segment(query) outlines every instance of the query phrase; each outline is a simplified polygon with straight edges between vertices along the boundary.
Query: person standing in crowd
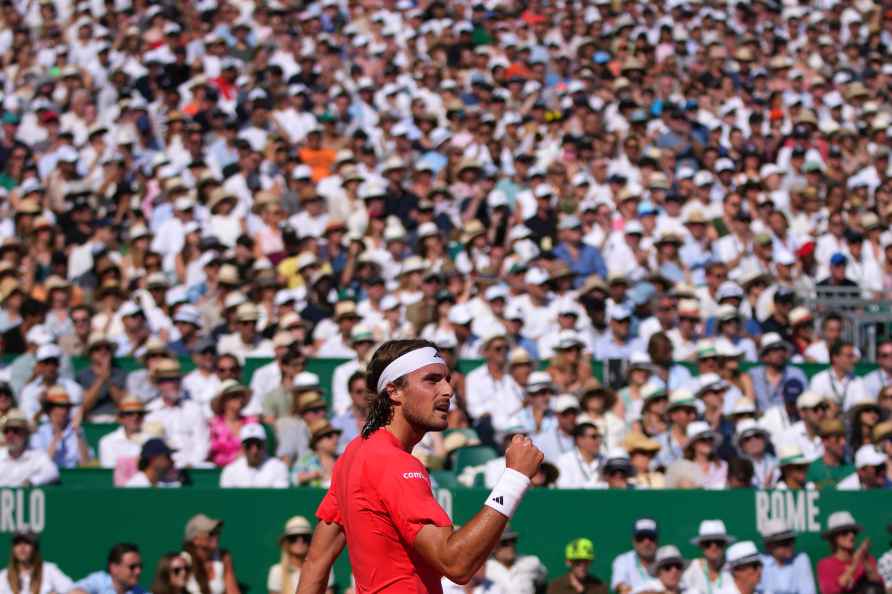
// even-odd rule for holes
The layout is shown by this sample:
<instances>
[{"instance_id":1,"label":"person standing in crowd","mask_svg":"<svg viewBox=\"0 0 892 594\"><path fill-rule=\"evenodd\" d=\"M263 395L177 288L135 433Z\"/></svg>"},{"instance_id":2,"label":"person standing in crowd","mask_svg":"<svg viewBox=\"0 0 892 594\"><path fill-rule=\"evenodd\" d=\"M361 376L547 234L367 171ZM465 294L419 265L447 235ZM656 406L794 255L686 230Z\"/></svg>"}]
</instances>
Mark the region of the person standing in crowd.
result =
<instances>
[{"instance_id":1,"label":"person standing in crowd","mask_svg":"<svg viewBox=\"0 0 892 594\"><path fill-rule=\"evenodd\" d=\"M287 488L289 483L287 466L281 460L267 456L266 449L266 436L264 428L259 423L247 423L241 427L239 436L242 444L242 455L225 466L220 476L220 488Z\"/></svg>"},{"instance_id":2,"label":"person standing in crowd","mask_svg":"<svg viewBox=\"0 0 892 594\"><path fill-rule=\"evenodd\" d=\"M636 520L633 525L633 549L617 556L612 562L611 581L610 589L618 594L628 594L648 581L652 576L658 540L658 530L656 521L650 518L643 517Z\"/></svg>"},{"instance_id":3,"label":"person standing in crowd","mask_svg":"<svg viewBox=\"0 0 892 594\"><path fill-rule=\"evenodd\" d=\"M206 594L240 594L241 590L235 571L232 556L228 551L220 549L219 545L224 521L210 518L203 514L197 514L190 519L185 527L183 549L192 558L193 570L187 588L191 592Z\"/></svg>"},{"instance_id":4,"label":"person standing in crowd","mask_svg":"<svg viewBox=\"0 0 892 594\"><path fill-rule=\"evenodd\" d=\"M510 425L510 418L521 410L523 392L508 372L507 365L508 342L502 333L494 333L482 339L481 348L485 363L467 375L466 384L466 400L468 412L477 422L477 429L482 439L486 440L484 433L494 431L501 431Z\"/></svg>"},{"instance_id":5,"label":"person standing in crowd","mask_svg":"<svg viewBox=\"0 0 892 594\"><path fill-rule=\"evenodd\" d=\"M666 413L670 421L670 427L664 432L654 437L661 449L656 458L657 467L667 468L675 461L684 457L684 452L688 445L688 427L695 421L697 412L696 407L696 402L690 391L684 388L678 388L670 394L668 405L666 409Z\"/></svg>"},{"instance_id":6,"label":"person standing in crowd","mask_svg":"<svg viewBox=\"0 0 892 594\"><path fill-rule=\"evenodd\" d=\"M827 528L821 535L830 544L831 554L819 560L816 569L819 587L822 594L840 594L858 592L867 584L882 585L882 579L878 573L876 560L869 552L870 540L865 538L856 548L856 536L862 529L849 511L837 511L830 514L827 521Z\"/></svg>"},{"instance_id":7,"label":"person standing in crowd","mask_svg":"<svg viewBox=\"0 0 892 594\"><path fill-rule=\"evenodd\" d=\"M113 546L108 553L106 569L94 572L76 582L69 594L149 594L139 584L143 566L141 554L138 546L131 543L118 543Z\"/></svg>"},{"instance_id":8,"label":"person standing in crowd","mask_svg":"<svg viewBox=\"0 0 892 594\"><path fill-rule=\"evenodd\" d=\"M724 522L720 520L703 520L700 524L697 536L690 541L703 551L703 557L693 560L681 576L681 583L683 587L689 590L703 593L720 591L732 581L731 576L725 568L725 552L728 546L734 542L734 538L728 535Z\"/></svg>"},{"instance_id":9,"label":"person standing in crowd","mask_svg":"<svg viewBox=\"0 0 892 594\"><path fill-rule=\"evenodd\" d=\"M7 414L1 428L6 445L5 451L6 455L0 458L0 486L9 487L24 487L45 485L57 481L59 476L59 470L46 451L38 449L29 449L28 442L31 431L31 427L23 412L18 409L12 409Z\"/></svg>"},{"instance_id":10,"label":"person standing in crowd","mask_svg":"<svg viewBox=\"0 0 892 594\"><path fill-rule=\"evenodd\" d=\"M763 572L759 590L765 594L791 593L796 594L816 594L816 587L812 571L811 561L806 553L795 551L795 533L781 517L768 520L761 531L767 554L762 554Z\"/></svg>"},{"instance_id":11,"label":"person standing in crowd","mask_svg":"<svg viewBox=\"0 0 892 594\"><path fill-rule=\"evenodd\" d=\"M491 558L485 564L486 577L496 584L502 592L515 592L521 594L532 594L543 588L547 582L547 570L538 557L531 555L518 555L517 547L519 536L509 525L504 530Z\"/></svg>"},{"instance_id":12,"label":"person standing in crowd","mask_svg":"<svg viewBox=\"0 0 892 594\"><path fill-rule=\"evenodd\" d=\"M294 516L287 521L279 541L281 553L279 562L270 567L267 576L267 588L268 594L285 594L295 590L300 580L300 573L308 552L312 534L312 528L308 520L302 516ZM334 573L331 571L325 594L334 594Z\"/></svg>"},{"instance_id":13,"label":"person standing in crowd","mask_svg":"<svg viewBox=\"0 0 892 594\"><path fill-rule=\"evenodd\" d=\"M590 574L590 567L595 556L594 545L589 538L576 538L565 546L565 561L569 571L549 584L546 594L608 594L608 585L597 577Z\"/></svg>"},{"instance_id":14,"label":"person standing in crowd","mask_svg":"<svg viewBox=\"0 0 892 594\"><path fill-rule=\"evenodd\" d=\"M19 531L12 535L9 563L0 573L0 594L53 594L69 592L74 586L73 581L54 563L43 559L37 535L31 532Z\"/></svg>"},{"instance_id":15,"label":"person standing in crowd","mask_svg":"<svg viewBox=\"0 0 892 594\"><path fill-rule=\"evenodd\" d=\"M187 585L191 577L192 565L191 557L186 552L167 552L159 559L151 589L151 594L188 594Z\"/></svg>"}]
</instances>

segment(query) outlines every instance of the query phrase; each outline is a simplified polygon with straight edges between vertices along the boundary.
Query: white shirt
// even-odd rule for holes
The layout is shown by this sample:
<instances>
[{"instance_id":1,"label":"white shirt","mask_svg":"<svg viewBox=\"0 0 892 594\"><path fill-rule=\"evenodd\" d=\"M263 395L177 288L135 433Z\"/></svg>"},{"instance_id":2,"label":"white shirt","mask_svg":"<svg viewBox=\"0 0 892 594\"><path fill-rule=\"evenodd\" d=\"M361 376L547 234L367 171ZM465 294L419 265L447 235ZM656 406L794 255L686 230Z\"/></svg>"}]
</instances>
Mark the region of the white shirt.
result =
<instances>
[{"instance_id":1,"label":"white shirt","mask_svg":"<svg viewBox=\"0 0 892 594\"><path fill-rule=\"evenodd\" d=\"M733 583L733 578L727 569L723 568L715 581L708 580L708 572L705 559L700 558L693 560L684 572L681 579L681 583L685 588L696 590L702 593L711 593L719 591L729 583Z\"/></svg>"},{"instance_id":2,"label":"white shirt","mask_svg":"<svg viewBox=\"0 0 892 594\"><path fill-rule=\"evenodd\" d=\"M210 407L210 403L217 394L222 381L214 374L205 375L197 369L195 369L183 377L182 384L184 390L188 392L191 399L199 404L206 419L209 419L214 415Z\"/></svg>"},{"instance_id":3,"label":"white shirt","mask_svg":"<svg viewBox=\"0 0 892 594\"><path fill-rule=\"evenodd\" d=\"M321 344L316 356L318 357L339 358L354 358L356 355L355 351L348 346L344 341L339 332L328 338Z\"/></svg>"},{"instance_id":4,"label":"white shirt","mask_svg":"<svg viewBox=\"0 0 892 594\"><path fill-rule=\"evenodd\" d=\"M277 563L269 568L267 580L267 591L282 594L283 584L281 563ZM290 583L295 589L300 579L301 570L292 566L288 565L287 569ZM329 573L328 587L333 587L335 584L333 571Z\"/></svg>"},{"instance_id":5,"label":"white shirt","mask_svg":"<svg viewBox=\"0 0 892 594\"><path fill-rule=\"evenodd\" d=\"M559 473L556 485L558 488L573 489L587 489L600 488L601 484L599 475L602 459L597 455L590 463L586 463L576 447L574 449L561 455L557 460L557 466Z\"/></svg>"},{"instance_id":6,"label":"white shirt","mask_svg":"<svg viewBox=\"0 0 892 594\"><path fill-rule=\"evenodd\" d=\"M348 381L352 374L359 370L361 366L359 359L355 358L339 365L334 369L331 386L333 411L335 415L340 415L347 411L352 404L352 400L349 391Z\"/></svg>"},{"instance_id":7,"label":"white shirt","mask_svg":"<svg viewBox=\"0 0 892 594\"><path fill-rule=\"evenodd\" d=\"M839 490L853 491L854 490L863 490L858 474L856 472L849 475L843 479L837 484L836 488Z\"/></svg>"},{"instance_id":8,"label":"white shirt","mask_svg":"<svg viewBox=\"0 0 892 594\"><path fill-rule=\"evenodd\" d=\"M518 556L514 564L509 569L494 559L489 559L486 563L486 576L496 584L502 592L514 594L533 594L536 590L538 585L544 584L547 578L547 570L542 564L538 557L529 555Z\"/></svg>"},{"instance_id":9,"label":"white shirt","mask_svg":"<svg viewBox=\"0 0 892 594\"><path fill-rule=\"evenodd\" d=\"M243 360L250 357L274 357L274 348L272 342L268 339L261 339L255 344L251 345L244 343L238 333L233 333L221 337L218 344L218 352L222 354L232 354Z\"/></svg>"},{"instance_id":10,"label":"white shirt","mask_svg":"<svg viewBox=\"0 0 892 594\"><path fill-rule=\"evenodd\" d=\"M617 556L612 562L611 581L610 589L616 592L618 584L622 583L627 585L634 589L640 586L652 578L648 570L641 562L634 550L630 550Z\"/></svg>"},{"instance_id":11,"label":"white shirt","mask_svg":"<svg viewBox=\"0 0 892 594\"><path fill-rule=\"evenodd\" d=\"M44 450L25 450L19 457L14 459L9 456L8 451L4 450L0 458L0 487L17 487L22 486L27 482L34 486L47 484L56 481L59 476L58 469Z\"/></svg>"},{"instance_id":12,"label":"white shirt","mask_svg":"<svg viewBox=\"0 0 892 594\"><path fill-rule=\"evenodd\" d=\"M101 438L99 442L99 461L101 466L107 468L114 468L119 459L138 459L140 454L142 444L145 438L142 433L134 435L132 438L127 438L124 427L119 428Z\"/></svg>"},{"instance_id":13,"label":"white shirt","mask_svg":"<svg viewBox=\"0 0 892 594\"><path fill-rule=\"evenodd\" d=\"M33 419L41 408L41 401L47 386L44 382L43 378L38 377L23 387L19 397L19 404L22 411L29 419ZM80 385L70 379L60 377L56 380L55 385L59 385L63 387L68 395L72 403L79 406L83 401L83 391Z\"/></svg>"},{"instance_id":14,"label":"white shirt","mask_svg":"<svg viewBox=\"0 0 892 594\"><path fill-rule=\"evenodd\" d=\"M498 431L508 428L511 417L522 409L522 389L506 371L500 379L494 378L485 363L466 375L466 399L469 414L476 420L487 414L491 417L493 427Z\"/></svg>"},{"instance_id":15,"label":"white shirt","mask_svg":"<svg viewBox=\"0 0 892 594\"><path fill-rule=\"evenodd\" d=\"M816 374L810 381L809 390L835 400L846 412L855 404L862 401L867 397L863 381L860 377L852 375L846 376L840 379L831 367Z\"/></svg>"},{"instance_id":16,"label":"white shirt","mask_svg":"<svg viewBox=\"0 0 892 594\"><path fill-rule=\"evenodd\" d=\"M154 487L165 488L174 488L182 486L179 482L160 482L155 485L152 484L145 473L140 471L132 475L123 486L126 488L150 488Z\"/></svg>"},{"instance_id":17,"label":"white shirt","mask_svg":"<svg viewBox=\"0 0 892 594\"><path fill-rule=\"evenodd\" d=\"M472 589L472 594L507 594L494 582L487 579ZM451 581L447 578L443 577L441 581L442 590L443 594L466 594L465 586L458 585Z\"/></svg>"},{"instance_id":18,"label":"white shirt","mask_svg":"<svg viewBox=\"0 0 892 594\"><path fill-rule=\"evenodd\" d=\"M787 440L792 440L799 448L805 458L810 462L822 457L824 453L824 449L822 441L818 435L809 437L804 421L800 420L793 424L788 435L784 435L781 439L781 443ZM775 443L776 447L781 444Z\"/></svg>"},{"instance_id":19,"label":"white shirt","mask_svg":"<svg viewBox=\"0 0 892 594\"><path fill-rule=\"evenodd\" d=\"M65 574L61 571L55 563L43 561L40 586L36 594L64 593L70 591L74 585L73 581ZM20 593L31 593L31 573L22 571L19 575L20 581ZM12 594L12 590L9 584L8 569L3 569L0 573L0 594Z\"/></svg>"},{"instance_id":20,"label":"white shirt","mask_svg":"<svg viewBox=\"0 0 892 594\"><path fill-rule=\"evenodd\" d=\"M194 401L180 399L175 405L168 405L160 397L147 405L149 411L145 419L146 423L157 422L163 426L167 444L176 451L172 456L177 467L200 466L207 466L206 462L210 447L209 427L199 404Z\"/></svg>"},{"instance_id":21,"label":"white shirt","mask_svg":"<svg viewBox=\"0 0 892 594\"><path fill-rule=\"evenodd\" d=\"M281 371L278 361L275 360L255 370L250 383L252 395L250 401L243 411L245 415L256 415L261 413L263 399L265 395L279 386L281 382Z\"/></svg>"},{"instance_id":22,"label":"white shirt","mask_svg":"<svg viewBox=\"0 0 892 594\"><path fill-rule=\"evenodd\" d=\"M226 466L221 473L220 482L220 487L227 488L288 488L288 469L284 462L276 458L268 458L257 468L249 466L245 457L241 456Z\"/></svg>"}]
</instances>

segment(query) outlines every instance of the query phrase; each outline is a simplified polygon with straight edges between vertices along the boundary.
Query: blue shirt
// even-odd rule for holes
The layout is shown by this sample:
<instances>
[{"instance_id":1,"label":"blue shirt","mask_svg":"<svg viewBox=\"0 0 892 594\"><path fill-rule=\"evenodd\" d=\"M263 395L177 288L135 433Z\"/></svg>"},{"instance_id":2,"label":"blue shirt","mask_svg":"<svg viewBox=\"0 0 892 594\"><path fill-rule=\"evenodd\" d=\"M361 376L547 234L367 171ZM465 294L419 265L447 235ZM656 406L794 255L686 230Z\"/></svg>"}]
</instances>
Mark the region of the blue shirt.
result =
<instances>
[{"instance_id":1,"label":"blue shirt","mask_svg":"<svg viewBox=\"0 0 892 594\"><path fill-rule=\"evenodd\" d=\"M785 396L793 401L803 392L808 384L808 380L800 368L787 365L784 369L782 378L775 387L770 387L766 377L766 366L760 366L749 370L757 401L758 408L763 411L774 405L783 405L785 401Z\"/></svg>"},{"instance_id":2,"label":"blue shirt","mask_svg":"<svg viewBox=\"0 0 892 594\"><path fill-rule=\"evenodd\" d=\"M52 461L60 468L75 468L79 466L80 460L77 434L70 424L63 430L63 436L55 453L52 457ZM53 428L49 422L44 422L39 426L30 439L30 447L33 449L39 449L48 452L50 444L53 439Z\"/></svg>"},{"instance_id":3,"label":"blue shirt","mask_svg":"<svg viewBox=\"0 0 892 594\"><path fill-rule=\"evenodd\" d=\"M763 594L816 594L816 589L810 561L806 553L799 552L792 560L781 565L770 555L762 555L763 569L762 578L758 590Z\"/></svg>"},{"instance_id":4,"label":"blue shirt","mask_svg":"<svg viewBox=\"0 0 892 594\"><path fill-rule=\"evenodd\" d=\"M75 583L74 588L82 590L90 594L118 594L113 584L110 574L104 571L97 571L89 575ZM150 594L138 584L132 588L126 591L125 594Z\"/></svg>"},{"instance_id":5,"label":"blue shirt","mask_svg":"<svg viewBox=\"0 0 892 594\"><path fill-rule=\"evenodd\" d=\"M598 249L588 244L582 243L577 250L578 256L576 260L573 259L566 244L562 242L554 249L554 256L566 263L571 270L577 275L574 280L574 286L578 288L584 283L586 277L592 274L595 274L602 278L607 278L607 268L600 252Z\"/></svg>"},{"instance_id":6,"label":"blue shirt","mask_svg":"<svg viewBox=\"0 0 892 594\"><path fill-rule=\"evenodd\" d=\"M332 426L341 430L341 434L339 438L338 452L342 452L350 442L359 435L359 430L357 426L357 418L351 406L347 411L334 417L331 422Z\"/></svg>"}]
</instances>

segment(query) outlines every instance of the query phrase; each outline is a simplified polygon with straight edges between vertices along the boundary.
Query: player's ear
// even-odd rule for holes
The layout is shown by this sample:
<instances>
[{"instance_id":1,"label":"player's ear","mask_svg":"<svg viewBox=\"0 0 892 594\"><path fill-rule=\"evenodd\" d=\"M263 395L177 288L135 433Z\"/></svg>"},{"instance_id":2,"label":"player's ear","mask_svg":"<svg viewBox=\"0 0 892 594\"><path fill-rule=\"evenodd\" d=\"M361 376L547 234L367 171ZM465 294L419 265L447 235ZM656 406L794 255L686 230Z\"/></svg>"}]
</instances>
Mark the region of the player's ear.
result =
<instances>
[{"instance_id":1,"label":"player's ear","mask_svg":"<svg viewBox=\"0 0 892 594\"><path fill-rule=\"evenodd\" d=\"M402 391L396 386L392 383L386 385L385 390L387 394L391 401L397 403L402 404Z\"/></svg>"}]
</instances>

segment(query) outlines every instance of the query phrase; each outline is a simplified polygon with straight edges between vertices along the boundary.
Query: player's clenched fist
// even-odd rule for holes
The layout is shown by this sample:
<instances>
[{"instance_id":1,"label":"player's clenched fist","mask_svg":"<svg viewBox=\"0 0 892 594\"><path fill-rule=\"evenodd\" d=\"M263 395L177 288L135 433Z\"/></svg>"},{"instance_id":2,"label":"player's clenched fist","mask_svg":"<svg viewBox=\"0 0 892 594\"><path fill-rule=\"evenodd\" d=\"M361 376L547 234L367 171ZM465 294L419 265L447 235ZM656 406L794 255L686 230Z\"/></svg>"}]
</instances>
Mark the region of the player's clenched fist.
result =
<instances>
[{"instance_id":1,"label":"player's clenched fist","mask_svg":"<svg viewBox=\"0 0 892 594\"><path fill-rule=\"evenodd\" d=\"M517 471L531 478L536 474L544 458L544 454L536 447L533 444L530 438L522 435L515 435L506 451L506 467Z\"/></svg>"}]
</instances>

